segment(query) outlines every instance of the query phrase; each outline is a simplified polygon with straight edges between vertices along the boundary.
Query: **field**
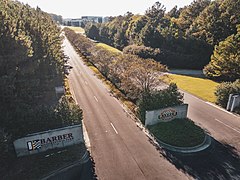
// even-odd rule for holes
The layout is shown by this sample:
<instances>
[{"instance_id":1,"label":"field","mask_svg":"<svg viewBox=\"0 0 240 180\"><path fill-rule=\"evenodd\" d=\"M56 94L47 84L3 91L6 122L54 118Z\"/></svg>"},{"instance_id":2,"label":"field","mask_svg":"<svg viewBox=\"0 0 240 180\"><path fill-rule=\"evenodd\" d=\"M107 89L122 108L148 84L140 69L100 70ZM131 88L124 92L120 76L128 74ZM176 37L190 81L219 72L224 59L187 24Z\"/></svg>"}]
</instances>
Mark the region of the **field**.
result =
<instances>
[{"instance_id":1,"label":"field","mask_svg":"<svg viewBox=\"0 0 240 180\"><path fill-rule=\"evenodd\" d=\"M121 53L121 51L115 48L103 43L98 43L97 46L102 47L114 53Z\"/></svg>"},{"instance_id":2,"label":"field","mask_svg":"<svg viewBox=\"0 0 240 180\"><path fill-rule=\"evenodd\" d=\"M182 75L170 74L169 77L171 82L175 82L179 88L192 94L204 100L215 103L216 102L216 98L214 94L215 91L217 86L220 84L211 80L197 77L194 77Z\"/></svg>"}]
</instances>

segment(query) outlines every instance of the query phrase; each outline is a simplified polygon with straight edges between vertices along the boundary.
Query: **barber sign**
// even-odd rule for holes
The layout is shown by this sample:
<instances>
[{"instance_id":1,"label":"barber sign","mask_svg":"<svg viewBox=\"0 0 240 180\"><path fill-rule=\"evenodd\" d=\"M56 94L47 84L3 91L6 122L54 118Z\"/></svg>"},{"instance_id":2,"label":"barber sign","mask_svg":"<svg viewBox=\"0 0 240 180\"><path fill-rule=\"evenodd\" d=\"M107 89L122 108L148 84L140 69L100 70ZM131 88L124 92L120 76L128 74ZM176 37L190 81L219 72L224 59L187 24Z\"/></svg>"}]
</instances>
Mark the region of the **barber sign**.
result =
<instances>
[{"instance_id":1,"label":"barber sign","mask_svg":"<svg viewBox=\"0 0 240 180\"><path fill-rule=\"evenodd\" d=\"M60 148L64 147L69 146L83 142L83 134L81 125L73 125L75 126L71 126L52 130L37 133L31 134L27 136L20 139L15 140L14 143L15 150L18 157L20 156L29 155L41 152L43 152L49 149Z\"/></svg>"},{"instance_id":2,"label":"barber sign","mask_svg":"<svg viewBox=\"0 0 240 180\"><path fill-rule=\"evenodd\" d=\"M146 111L145 126L149 125L153 125L162 122L168 122L172 120L177 118L181 119L182 118L186 118L187 116L188 105L187 104L183 104L183 105L171 107L161 109L150 111Z\"/></svg>"},{"instance_id":3,"label":"barber sign","mask_svg":"<svg viewBox=\"0 0 240 180\"><path fill-rule=\"evenodd\" d=\"M69 134L61 134L54 136L47 137L45 138L32 140L27 142L27 146L29 151L33 151L41 148L44 146L46 146L54 144L63 143L63 141L69 141L69 142L74 140L73 134L71 133L67 133Z\"/></svg>"}]
</instances>

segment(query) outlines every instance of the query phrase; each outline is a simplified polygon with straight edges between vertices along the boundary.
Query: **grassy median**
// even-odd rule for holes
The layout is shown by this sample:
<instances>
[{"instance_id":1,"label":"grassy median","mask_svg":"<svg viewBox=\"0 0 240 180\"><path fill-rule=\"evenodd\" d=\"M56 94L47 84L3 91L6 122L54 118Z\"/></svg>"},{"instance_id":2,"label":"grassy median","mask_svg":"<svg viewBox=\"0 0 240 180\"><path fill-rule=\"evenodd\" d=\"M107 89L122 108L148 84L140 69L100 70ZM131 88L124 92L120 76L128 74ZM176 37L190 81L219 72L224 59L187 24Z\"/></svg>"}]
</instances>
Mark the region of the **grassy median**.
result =
<instances>
[{"instance_id":1,"label":"grassy median","mask_svg":"<svg viewBox=\"0 0 240 180\"><path fill-rule=\"evenodd\" d=\"M179 147L192 147L200 144L204 141L205 135L203 130L198 126L194 124L191 120L187 119L176 119L169 122L165 122L159 123L155 125L148 126L148 129L153 133L156 138L165 143L171 145Z\"/></svg>"},{"instance_id":2,"label":"grassy median","mask_svg":"<svg viewBox=\"0 0 240 180\"><path fill-rule=\"evenodd\" d=\"M105 49L114 53L121 53L121 51L115 48L103 43L98 43L97 46L105 48Z\"/></svg>"},{"instance_id":3,"label":"grassy median","mask_svg":"<svg viewBox=\"0 0 240 180\"><path fill-rule=\"evenodd\" d=\"M214 93L216 89L216 87L220 84L211 80L197 77L193 77L182 75L170 74L169 77L171 82L172 82L176 83L179 88L188 92L204 100L215 103L216 101L216 97Z\"/></svg>"}]
</instances>

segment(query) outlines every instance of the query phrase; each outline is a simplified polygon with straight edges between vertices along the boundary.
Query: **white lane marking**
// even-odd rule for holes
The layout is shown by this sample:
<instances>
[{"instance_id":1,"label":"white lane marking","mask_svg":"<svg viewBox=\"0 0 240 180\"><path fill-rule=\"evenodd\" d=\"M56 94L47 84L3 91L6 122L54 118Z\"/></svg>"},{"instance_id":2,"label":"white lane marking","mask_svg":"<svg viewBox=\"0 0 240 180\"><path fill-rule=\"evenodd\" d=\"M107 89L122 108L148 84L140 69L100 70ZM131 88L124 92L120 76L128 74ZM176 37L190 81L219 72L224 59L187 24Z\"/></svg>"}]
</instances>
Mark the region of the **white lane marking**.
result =
<instances>
[{"instance_id":1,"label":"white lane marking","mask_svg":"<svg viewBox=\"0 0 240 180\"><path fill-rule=\"evenodd\" d=\"M118 132L112 123L110 123L116 134L118 134Z\"/></svg>"},{"instance_id":2,"label":"white lane marking","mask_svg":"<svg viewBox=\"0 0 240 180\"><path fill-rule=\"evenodd\" d=\"M86 85L88 85L87 81L84 81Z\"/></svg>"},{"instance_id":3,"label":"white lane marking","mask_svg":"<svg viewBox=\"0 0 240 180\"><path fill-rule=\"evenodd\" d=\"M232 127L221 121L217 119L215 119L215 120L229 128L240 134L240 131Z\"/></svg>"},{"instance_id":4,"label":"white lane marking","mask_svg":"<svg viewBox=\"0 0 240 180\"><path fill-rule=\"evenodd\" d=\"M98 100L96 96L94 96L94 98L98 103Z\"/></svg>"}]
</instances>

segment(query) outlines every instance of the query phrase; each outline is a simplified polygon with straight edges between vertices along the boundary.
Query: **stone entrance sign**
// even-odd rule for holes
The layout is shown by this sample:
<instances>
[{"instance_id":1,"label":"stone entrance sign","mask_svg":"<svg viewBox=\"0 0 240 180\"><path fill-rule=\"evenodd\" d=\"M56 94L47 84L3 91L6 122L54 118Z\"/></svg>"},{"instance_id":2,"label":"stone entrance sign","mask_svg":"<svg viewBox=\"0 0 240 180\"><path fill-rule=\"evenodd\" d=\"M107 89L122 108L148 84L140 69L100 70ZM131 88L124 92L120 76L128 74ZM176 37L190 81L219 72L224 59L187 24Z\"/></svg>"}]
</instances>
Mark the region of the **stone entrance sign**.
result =
<instances>
[{"instance_id":1,"label":"stone entrance sign","mask_svg":"<svg viewBox=\"0 0 240 180\"><path fill-rule=\"evenodd\" d=\"M69 146L83 142L83 135L82 126L80 125L73 125L75 126L70 126L62 128L46 131L32 134L28 135L27 136L20 139L15 140L14 143L15 150L18 157L21 156L29 155L41 152L43 152L49 149L59 148Z\"/></svg>"},{"instance_id":2,"label":"stone entrance sign","mask_svg":"<svg viewBox=\"0 0 240 180\"><path fill-rule=\"evenodd\" d=\"M146 111L146 113L145 126L149 125L153 125L158 123L161 122L167 122L177 118L186 118L187 116L188 105L186 104L183 105L172 107L165 108L157 110L150 111Z\"/></svg>"}]
</instances>

